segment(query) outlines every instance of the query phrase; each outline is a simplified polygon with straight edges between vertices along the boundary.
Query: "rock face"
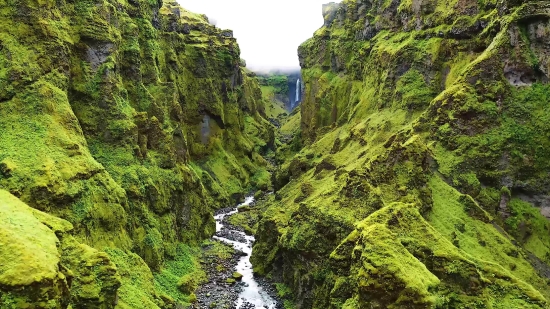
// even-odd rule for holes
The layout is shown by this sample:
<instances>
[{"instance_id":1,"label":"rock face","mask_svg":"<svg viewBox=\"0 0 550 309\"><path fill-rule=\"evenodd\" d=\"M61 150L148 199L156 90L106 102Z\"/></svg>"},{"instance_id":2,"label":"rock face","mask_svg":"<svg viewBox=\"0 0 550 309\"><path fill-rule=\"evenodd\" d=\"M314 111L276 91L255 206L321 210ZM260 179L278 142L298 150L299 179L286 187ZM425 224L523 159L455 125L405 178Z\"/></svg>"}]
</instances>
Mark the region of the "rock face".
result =
<instances>
[{"instance_id":1,"label":"rock face","mask_svg":"<svg viewBox=\"0 0 550 309\"><path fill-rule=\"evenodd\" d=\"M326 27L330 27L334 21L338 16L341 5L339 3L332 2L325 4L323 4L322 9L322 10L324 21L324 26Z\"/></svg>"},{"instance_id":2,"label":"rock face","mask_svg":"<svg viewBox=\"0 0 550 309\"><path fill-rule=\"evenodd\" d=\"M173 259L180 243L195 244L212 235L215 229L212 211L241 199L244 192L269 185L267 163L258 153L274 145L273 128L266 119L260 88L255 80L242 73L239 47L231 31L218 29L210 25L206 17L186 11L174 2L134 0L121 2L108 0L65 2L26 0L0 3L0 187L35 209L68 220L73 226L68 234L74 236L74 243L66 243L37 222L31 222L23 227L46 235L40 240L27 235L22 241L33 245L12 248L12 254L27 254L36 245L44 258L37 273L20 282L10 277L0 284L0 308L13 308L13 299L33 294L29 289L43 286L51 291L38 294L32 303L41 302L40 308L112 308L116 302L123 308L168 308L173 302L154 287L151 270L159 272L167 260ZM120 298L115 297L119 283L108 278L114 271L100 269L111 265L107 256L81 244L107 252L126 268ZM72 282L62 267L64 258L78 264L72 271ZM88 288L86 281L105 282L101 287ZM12 270L23 273L26 262L22 261ZM60 253L55 242L70 251ZM89 268L88 259L101 266ZM19 235L8 235L7 241Z\"/></svg>"},{"instance_id":3,"label":"rock face","mask_svg":"<svg viewBox=\"0 0 550 309\"><path fill-rule=\"evenodd\" d=\"M322 7L326 24L298 49L306 93L301 108L301 135L304 148L283 164L274 181L279 191L259 224L252 260L257 272L270 275L293 291L293 300L298 308L547 308L549 304L548 271L550 263L550 245L547 197L549 193L550 149L548 96L550 92L547 36L550 8L549 1L392 1L347 0Z\"/></svg>"}]
</instances>

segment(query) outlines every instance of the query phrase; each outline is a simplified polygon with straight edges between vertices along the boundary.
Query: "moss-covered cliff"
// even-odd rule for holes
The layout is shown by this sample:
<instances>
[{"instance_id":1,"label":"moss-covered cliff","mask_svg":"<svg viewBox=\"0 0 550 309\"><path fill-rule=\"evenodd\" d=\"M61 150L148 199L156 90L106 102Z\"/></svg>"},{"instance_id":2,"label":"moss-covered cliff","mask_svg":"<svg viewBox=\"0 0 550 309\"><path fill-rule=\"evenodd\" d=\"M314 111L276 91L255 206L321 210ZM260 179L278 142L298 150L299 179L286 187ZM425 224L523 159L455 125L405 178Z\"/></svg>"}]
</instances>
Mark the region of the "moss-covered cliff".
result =
<instances>
[{"instance_id":1,"label":"moss-covered cliff","mask_svg":"<svg viewBox=\"0 0 550 309\"><path fill-rule=\"evenodd\" d=\"M0 244L21 243L10 247L0 247L0 308L111 308L168 308L193 299L192 295L183 295L173 288L184 273L193 269L192 253L187 245L194 245L211 236L215 228L212 211L241 199L246 191L270 187L268 164L260 155L274 146L273 128L266 119L261 90L255 79L247 75L241 66L240 51L231 31L218 29L210 25L206 17L189 12L173 2L143 0L15 1L0 2L0 188L12 194L0 200L0 205L9 215L0 217L3 222ZM61 230L41 219L44 213L64 219ZM3 264L12 258L18 266Z\"/></svg>"},{"instance_id":2,"label":"moss-covered cliff","mask_svg":"<svg viewBox=\"0 0 550 309\"><path fill-rule=\"evenodd\" d=\"M550 299L550 208L549 165L550 135L548 102L550 69L549 64L550 2L545 1L411 0L345 0L341 3L323 6L325 25L300 47L299 51L306 92L301 108L301 136L306 146L277 172L275 186L279 189L259 225L253 259L255 269L282 283L281 290L291 290L297 308L548 308Z\"/></svg>"},{"instance_id":3,"label":"moss-covered cliff","mask_svg":"<svg viewBox=\"0 0 550 309\"><path fill-rule=\"evenodd\" d=\"M266 73L257 75L258 82L264 91L268 90L276 100L282 102L285 109L290 112L301 103L302 95L301 76L300 71L296 70L295 72L290 71L288 72L278 72ZM299 101L296 101L297 87L298 80L300 80L300 87L298 90Z\"/></svg>"}]
</instances>

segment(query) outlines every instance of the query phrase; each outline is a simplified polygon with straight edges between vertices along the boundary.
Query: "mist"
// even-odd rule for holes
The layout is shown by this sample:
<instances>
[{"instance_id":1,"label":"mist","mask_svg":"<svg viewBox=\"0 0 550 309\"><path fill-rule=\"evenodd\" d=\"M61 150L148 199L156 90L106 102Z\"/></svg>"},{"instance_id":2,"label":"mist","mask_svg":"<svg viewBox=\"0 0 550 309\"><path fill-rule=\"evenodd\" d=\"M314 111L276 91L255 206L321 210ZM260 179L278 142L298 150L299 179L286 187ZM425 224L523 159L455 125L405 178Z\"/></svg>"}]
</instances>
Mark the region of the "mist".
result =
<instances>
[{"instance_id":1,"label":"mist","mask_svg":"<svg viewBox=\"0 0 550 309\"><path fill-rule=\"evenodd\" d=\"M276 1L224 0L181 0L177 1L185 8L196 13L206 14L212 22L215 21L217 28L232 29L241 49L241 58L245 59L249 69L259 72L266 72L277 70L284 72L292 72L300 69L297 53L298 46L313 35L315 31L323 25L322 4L329 2L331 0L280 0Z\"/></svg>"}]
</instances>

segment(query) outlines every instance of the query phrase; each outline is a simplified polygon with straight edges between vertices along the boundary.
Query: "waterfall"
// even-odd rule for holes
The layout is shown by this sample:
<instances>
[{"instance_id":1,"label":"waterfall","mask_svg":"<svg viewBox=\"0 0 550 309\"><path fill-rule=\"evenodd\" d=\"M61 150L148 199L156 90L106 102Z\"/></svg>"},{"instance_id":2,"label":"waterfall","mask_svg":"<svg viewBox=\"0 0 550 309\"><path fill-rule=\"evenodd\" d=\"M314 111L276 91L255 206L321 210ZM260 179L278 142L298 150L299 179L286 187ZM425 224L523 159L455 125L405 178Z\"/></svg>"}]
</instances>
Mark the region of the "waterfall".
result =
<instances>
[{"instance_id":1,"label":"waterfall","mask_svg":"<svg viewBox=\"0 0 550 309\"><path fill-rule=\"evenodd\" d=\"M301 87L300 79L297 80L296 89L296 98L295 102L296 104L300 101L300 97Z\"/></svg>"}]
</instances>

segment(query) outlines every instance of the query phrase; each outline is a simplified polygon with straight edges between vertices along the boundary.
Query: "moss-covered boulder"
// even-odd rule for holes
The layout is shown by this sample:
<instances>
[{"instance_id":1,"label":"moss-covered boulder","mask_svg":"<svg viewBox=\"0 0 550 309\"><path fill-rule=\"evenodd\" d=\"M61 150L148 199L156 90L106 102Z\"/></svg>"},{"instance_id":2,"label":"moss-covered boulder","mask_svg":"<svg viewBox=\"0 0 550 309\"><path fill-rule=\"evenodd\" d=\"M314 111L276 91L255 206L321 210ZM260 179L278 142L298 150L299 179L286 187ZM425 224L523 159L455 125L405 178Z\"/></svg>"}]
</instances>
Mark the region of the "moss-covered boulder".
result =
<instances>
[{"instance_id":1,"label":"moss-covered boulder","mask_svg":"<svg viewBox=\"0 0 550 309\"><path fill-rule=\"evenodd\" d=\"M460 250L450 241L437 232L420 214L419 210L415 205L399 204L392 204L373 214L358 225L358 229L352 232L336 249L331 255L332 262L342 267L332 290L333 302L343 304L355 300L371 302L375 306L390 308L429 308L433 307L442 308L460 305L474 308L478 306L493 307L544 308L547 303L543 295L524 281L517 279L501 267L469 255ZM441 293L452 289L456 293L451 297L442 297Z\"/></svg>"},{"instance_id":2,"label":"moss-covered boulder","mask_svg":"<svg viewBox=\"0 0 550 309\"><path fill-rule=\"evenodd\" d=\"M2 190L0 194L0 246L1 261L0 266L0 285L2 289L1 306L7 308L17 308L23 306L42 302L45 304L50 302L49 308L60 308L67 303L69 296L67 278L60 267L61 253L57 250L60 243L54 231L44 224L34 215L34 211L29 207L12 195Z\"/></svg>"},{"instance_id":3,"label":"moss-covered boulder","mask_svg":"<svg viewBox=\"0 0 550 309\"><path fill-rule=\"evenodd\" d=\"M243 277L243 275L238 272L234 272L232 275L232 278L238 281L241 281Z\"/></svg>"},{"instance_id":4,"label":"moss-covered boulder","mask_svg":"<svg viewBox=\"0 0 550 309\"><path fill-rule=\"evenodd\" d=\"M116 304L117 291L121 283L116 268L105 252L100 252L86 245L78 243L69 233L73 228L69 222L30 208L14 196L0 189L0 277L0 308L66 308L70 306L74 308L114 308Z\"/></svg>"}]
</instances>

